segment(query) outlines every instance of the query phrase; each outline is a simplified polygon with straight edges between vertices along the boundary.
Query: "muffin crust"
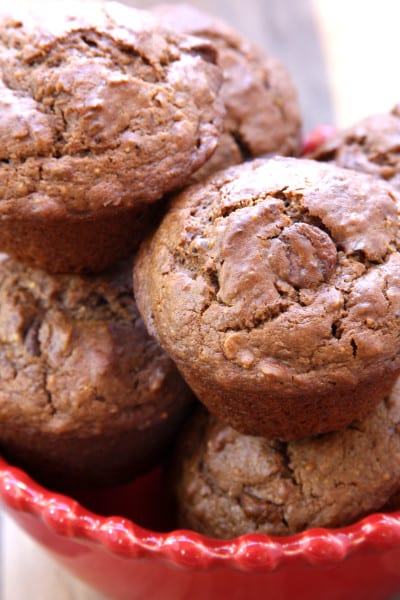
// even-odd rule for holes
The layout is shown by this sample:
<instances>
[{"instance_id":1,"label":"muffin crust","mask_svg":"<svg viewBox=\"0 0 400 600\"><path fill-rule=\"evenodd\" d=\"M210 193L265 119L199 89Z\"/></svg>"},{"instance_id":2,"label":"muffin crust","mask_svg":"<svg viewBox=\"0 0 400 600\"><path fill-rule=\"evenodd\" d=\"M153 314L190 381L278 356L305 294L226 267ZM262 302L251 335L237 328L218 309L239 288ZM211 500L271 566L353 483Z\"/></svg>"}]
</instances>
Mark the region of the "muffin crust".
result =
<instances>
[{"instance_id":1,"label":"muffin crust","mask_svg":"<svg viewBox=\"0 0 400 600\"><path fill-rule=\"evenodd\" d=\"M249 158L266 154L299 155L301 143L301 120L299 104L296 90L284 65L245 38L226 23L192 6L185 4L167 4L157 6L151 10L157 17L176 31L201 37L212 43L218 51L217 62L223 72L223 82L221 90L221 97L226 109L223 132L216 151L203 167L191 177L191 181L200 181L217 170L242 162Z\"/></svg>"},{"instance_id":2,"label":"muffin crust","mask_svg":"<svg viewBox=\"0 0 400 600\"><path fill-rule=\"evenodd\" d=\"M399 386L397 382L390 397L378 405L370 416L341 431L286 443L241 434L202 411L187 426L178 443L171 468L174 494L178 505L178 526L191 529L212 537L228 538L256 532L271 535L289 535L315 527L339 527L347 525L373 511L379 510L399 486L400 437L399 433L400 417Z\"/></svg>"},{"instance_id":3,"label":"muffin crust","mask_svg":"<svg viewBox=\"0 0 400 600\"><path fill-rule=\"evenodd\" d=\"M398 193L400 189L400 161L399 157L400 145L400 105L396 105L390 113L371 115L352 126L336 133L308 155L317 160L334 163L341 167L370 174L391 184Z\"/></svg>"},{"instance_id":4,"label":"muffin crust","mask_svg":"<svg viewBox=\"0 0 400 600\"><path fill-rule=\"evenodd\" d=\"M100 270L131 251L140 240L141 227L132 230L132 220L167 192L182 185L189 175L203 164L216 147L222 124L223 109L218 97L221 80L220 70L215 64L216 52L210 43L174 33L163 27L150 13L130 8L116 2L81 2L73 0L69 3L39 2L34 5L21 3L0 11L0 249L36 266L54 271ZM95 239L108 248L108 260L104 252L98 259L92 247ZM77 245L63 244L63 226ZM124 227L132 232L129 246ZM53 224L61 234L51 235ZM89 238L88 251L85 246L85 233ZM113 236L113 246L108 239L108 231ZM118 238L121 234L123 242L118 248ZM49 234L52 242L45 244Z\"/></svg>"},{"instance_id":5,"label":"muffin crust","mask_svg":"<svg viewBox=\"0 0 400 600\"><path fill-rule=\"evenodd\" d=\"M103 485L122 482L148 469L161 458L187 411L193 396L169 358L148 335L137 309L132 293L131 260L120 263L107 273L96 276L51 275L39 270L32 270L2 254L0 266L0 447L8 457L48 484L57 487Z\"/></svg>"},{"instance_id":6,"label":"muffin crust","mask_svg":"<svg viewBox=\"0 0 400 600\"><path fill-rule=\"evenodd\" d=\"M390 188L370 177L312 161L288 158L254 161L222 171L201 185L191 187L175 198L158 230L141 247L136 263L135 284L138 306L150 331L172 357L200 400L219 418L244 433L283 439L292 439L341 428L366 415L391 388L399 370L400 304L399 205Z\"/></svg>"}]
</instances>

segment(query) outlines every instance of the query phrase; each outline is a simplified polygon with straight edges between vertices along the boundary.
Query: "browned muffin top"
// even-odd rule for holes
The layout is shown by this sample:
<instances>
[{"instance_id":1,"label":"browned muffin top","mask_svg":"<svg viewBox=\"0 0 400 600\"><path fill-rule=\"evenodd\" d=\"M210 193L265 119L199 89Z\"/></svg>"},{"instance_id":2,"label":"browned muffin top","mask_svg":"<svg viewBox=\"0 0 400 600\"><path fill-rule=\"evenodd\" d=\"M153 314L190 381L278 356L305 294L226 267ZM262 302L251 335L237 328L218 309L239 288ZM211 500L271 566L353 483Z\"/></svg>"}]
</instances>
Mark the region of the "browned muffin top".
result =
<instances>
[{"instance_id":1,"label":"browned muffin top","mask_svg":"<svg viewBox=\"0 0 400 600\"><path fill-rule=\"evenodd\" d=\"M352 126L336 133L311 153L311 157L319 160L333 162L341 167L367 173L387 181L400 192L400 105L393 108L390 113L371 115Z\"/></svg>"},{"instance_id":2,"label":"browned muffin top","mask_svg":"<svg viewBox=\"0 0 400 600\"><path fill-rule=\"evenodd\" d=\"M196 416L185 431L177 447L171 471L174 491L178 499L179 525L213 537L227 538L254 532L276 535L288 535L313 527L336 527L346 525L374 510L379 510L400 484L399 462L400 458L400 389L397 383L390 397L380 404L369 417L342 431L288 443L284 443L240 434L227 425L203 413Z\"/></svg>"},{"instance_id":3,"label":"browned muffin top","mask_svg":"<svg viewBox=\"0 0 400 600\"><path fill-rule=\"evenodd\" d=\"M203 185L192 186L175 198L159 229L141 248L136 268L137 301L148 327L174 359L200 399L215 413L241 431L274 437L299 437L344 426L378 402L382 396L381 383L387 391L400 367L400 300L399 205L390 188L371 177L317 162L290 158L276 158L255 161L227 169L211 178ZM359 409L371 393L363 411ZM335 412L334 421L329 416L331 411Z\"/></svg>"},{"instance_id":4,"label":"browned muffin top","mask_svg":"<svg viewBox=\"0 0 400 600\"><path fill-rule=\"evenodd\" d=\"M100 433L109 434L115 431L143 430L165 420L171 407L185 406L191 396L171 360L149 336L139 314L132 294L131 261L120 263L107 273L95 276L50 275L40 270L33 270L1 254L0 269L0 440L21 432L44 431L62 434L74 432L77 436L86 437Z\"/></svg>"},{"instance_id":5,"label":"browned muffin top","mask_svg":"<svg viewBox=\"0 0 400 600\"><path fill-rule=\"evenodd\" d=\"M247 158L269 153L287 155L298 154L300 149L301 118L297 94L286 68L276 59L263 51L245 38L223 21L192 6L184 4L167 4L154 7L153 11L161 20L176 31L201 37L213 43L218 51L218 65L223 69L223 83L220 94L226 109L224 125L224 134L220 141L217 151L195 177L199 180L221 168L241 162Z\"/></svg>"},{"instance_id":6,"label":"browned muffin top","mask_svg":"<svg viewBox=\"0 0 400 600\"><path fill-rule=\"evenodd\" d=\"M5 214L43 211L47 214L83 213L95 209L157 200L167 191L182 184L191 172L200 167L215 148L220 133L222 110L217 96L221 82L221 72L215 65L215 51L210 43L174 33L166 29L150 14L124 6L116 2L81 2L73 0L66 3L47 2L17 3L0 11L0 211Z\"/></svg>"}]
</instances>

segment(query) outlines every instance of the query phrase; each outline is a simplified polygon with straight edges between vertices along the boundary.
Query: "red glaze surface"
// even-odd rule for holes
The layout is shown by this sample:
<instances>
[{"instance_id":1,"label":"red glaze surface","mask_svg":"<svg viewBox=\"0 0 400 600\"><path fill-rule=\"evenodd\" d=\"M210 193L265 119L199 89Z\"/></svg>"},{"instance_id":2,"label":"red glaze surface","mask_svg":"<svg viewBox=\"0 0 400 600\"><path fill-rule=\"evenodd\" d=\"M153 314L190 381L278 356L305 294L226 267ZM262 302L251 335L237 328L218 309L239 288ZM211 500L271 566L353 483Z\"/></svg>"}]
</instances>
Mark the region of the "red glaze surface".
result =
<instances>
[{"instance_id":1,"label":"red glaze surface","mask_svg":"<svg viewBox=\"0 0 400 600\"><path fill-rule=\"evenodd\" d=\"M162 479L158 470L128 486L118 488L81 493L81 501L92 508L98 506L98 514L87 509L75 499L49 491L32 481L28 475L0 459L0 498L9 514L34 538L50 551L56 559L76 575L111 598L123 600L219 600L229 596L232 600L270 598L276 600L368 600L383 600L400 591L400 513L372 515L348 527L334 530L316 529L285 538L275 538L254 534L230 540L213 540L189 531L170 530L164 533L157 531L167 526L168 514L160 514L159 508L164 506ZM135 517L135 521L126 518L126 514ZM155 527L151 530L137 524ZM123 517L111 516L120 513Z\"/></svg>"}]
</instances>

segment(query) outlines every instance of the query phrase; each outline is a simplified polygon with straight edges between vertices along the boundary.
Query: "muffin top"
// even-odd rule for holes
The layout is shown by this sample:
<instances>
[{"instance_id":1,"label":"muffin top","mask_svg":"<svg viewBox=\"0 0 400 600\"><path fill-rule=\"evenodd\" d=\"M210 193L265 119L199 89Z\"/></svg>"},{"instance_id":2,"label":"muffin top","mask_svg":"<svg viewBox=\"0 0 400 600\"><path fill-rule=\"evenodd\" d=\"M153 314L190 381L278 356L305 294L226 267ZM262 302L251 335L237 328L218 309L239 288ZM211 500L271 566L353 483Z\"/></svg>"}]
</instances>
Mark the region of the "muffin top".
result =
<instances>
[{"instance_id":1,"label":"muffin top","mask_svg":"<svg viewBox=\"0 0 400 600\"><path fill-rule=\"evenodd\" d=\"M236 398L235 409L242 411L242 424L229 421L228 409L224 417L235 427L248 433L267 435L267 429L251 430L245 424L267 418L273 403L281 401L284 412L286 400L309 399L319 405L317 422L324 429L324 401L329 397L339 408L341 393L357 397L357 387L364 382L373 387L375 380L390 379L400 368L400 298L399 205L390 187L368 176L309 160L279 157L245 163L225 170L208 179L205 184L192 186L173 199L159 229L141 246L136 266L136 294L138 305L148 327L176 362L202 401L221 390L221 404ZM244 409L251 397L264 404L263 415ZM304 427L312 415L304 413ZM347 416L351 423L351 399ZM338 409L346 419L346 410Z\"/></svg>"},{"instance_id":2,"label":"muffin top","mask_svg":"<svg viewBox=\"0 0 400 600\"><path fill-rule=\"evenodd\" d=\"M387 181L398 191L400 191L400 105L396 105L390 113L371 115L352 126L336 133L313 151L309 156L321 161L333 162L341 167L370 174Z\"/></svg>"},{"instance_id":3,"label":"muffin top","mask_svg":"<svg viewBox=\"0 0 400 600\"><path fill-rule=\"evenodd\" d=\"M164 27L150 13L129 8L116 2L73 1L66 3L47 2L17 3L0 11L0 211L6 214L44 211L48 214L86 213L92 210L154 201L173 188L180 186L193 171L201 166L216 147L221 127L223 110L218 99L221 77L220 69L215 65L216 52L210 43L174 33Z\"/></svg>"},{"instance_id":4,"label":"muffin top","mask_svg":"<svg viewBox=\"0 0 400 600\"><path fill-rule=\"evenodd\" d=\"M152 10L162 21L178 32L199 36L213 43L219 52L217 61L223 72L223 84L221 90L221 96L226 109L224 124L224 134L220 141L216 152L201 170L193 176L198 180L221 168L241 162L247 158L269 153L287 155L299 154L300 148L301 119L297 93L287 70L280 62L246 39L238 32L223 21L192 6L184 4L168 4L155 6Z\"/></svg>"},{"instance_id":5,"label":"muffin top","mask_svg":"<svg viewBox=\"0 0 400 600\"><path fill-rule=\"evenodd\" d=\"M259 437L241 435L229 426L202 411L189 424L178 443L171 468L171 484L178 501L179 526L189 528L212 537L228 538L254 532L272 535L289 535L314 527L337 527L346 525L374 510L379 510L399 486L400 434L400 386L397 382L390 397L379 404L368 418L355 422L345 430L288 443L274 441Z\"/></svg>"},{"instance_id":6,"label":"muffin top","mask_svg":"<svg viewBox=\"0 0 400 600\"><path fill-rule=\"evenodd\" d=\"M138 312L132 292L131 269L132 260L121 262L106 273L94 276L51 275L39 270L33 270L1 254L0 267L0 422L8 431L31 433L38 430L59 435L74 433L77 438L123 431L144 430L167 420L170 411L178 412L191 401L191 394L172 362L148 334Z\"/></svg>"}]
</instances>

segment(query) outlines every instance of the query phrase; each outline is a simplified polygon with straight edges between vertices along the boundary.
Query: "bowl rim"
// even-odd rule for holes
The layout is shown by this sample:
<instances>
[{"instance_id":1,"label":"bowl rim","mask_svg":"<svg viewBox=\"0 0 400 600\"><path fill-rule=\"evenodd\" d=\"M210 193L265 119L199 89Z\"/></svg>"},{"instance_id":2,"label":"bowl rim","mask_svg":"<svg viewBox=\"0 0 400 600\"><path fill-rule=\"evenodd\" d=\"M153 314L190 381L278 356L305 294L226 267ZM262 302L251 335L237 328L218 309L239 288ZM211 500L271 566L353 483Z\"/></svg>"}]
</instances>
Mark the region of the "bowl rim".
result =
<instances>
[{"instance_id":1,"label":"bowl rim","mask_svg":"<svg viewBox=\"0 0 400 600\"><path fill-rule=\"evenodd\" d=\"M102 517L88 510L71 497L50 491L36 482L20 468L9 465L0 455L0 500L12 511L31 515L42 522L47 530L72 542L89 542L116 556L126 559L165 559L173 565L192 570L203 570L213 567L221 567L250 572L270 572L279 566L295 564L314 566L332 566L355 554L368 550L378 552L400 547L400 511L389 513L373 513L349 526L335 529L315 528L290 536L280 537L254 533L227 540L217 540L188 530L178 529L164 533L148 530L121 516Z\"/></svg>"}]
</instances>

